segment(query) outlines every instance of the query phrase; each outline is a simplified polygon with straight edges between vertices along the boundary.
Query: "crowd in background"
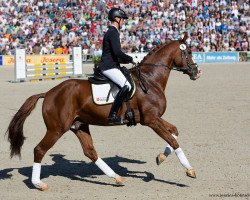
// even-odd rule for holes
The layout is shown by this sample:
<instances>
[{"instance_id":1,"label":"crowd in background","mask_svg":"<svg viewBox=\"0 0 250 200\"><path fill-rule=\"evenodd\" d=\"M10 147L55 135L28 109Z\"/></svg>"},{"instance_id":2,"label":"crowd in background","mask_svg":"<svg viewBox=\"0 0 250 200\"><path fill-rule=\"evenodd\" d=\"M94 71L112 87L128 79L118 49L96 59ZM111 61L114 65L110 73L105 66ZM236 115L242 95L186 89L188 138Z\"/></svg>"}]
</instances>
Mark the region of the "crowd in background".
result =
<instances>
[{"instance_id":1,"label":"crowd in background","mask_svg":"<svg viewBox=\"0 0 250 200\"><path fill-rule=\"evenodd\" d=\"M122 48L127 52L146 52L158 45L165 42L167 38L174 39L178 39L184 31L188 32L189 38L187 42L191 47L192 51L197 52L232 51L249 51L250 33L250 17L249 0L239 0L235 1L227 0L181 0L137 0L90 0L86 1L82 0L0 0L0 55L14 55L14 48L26 48L27 54L70 54L74 46L82 46L83 50L83 54L89 54L93 55L101 53L102 39L109 25L107 14L111 7L119 7L127 13L129 18L121 29L120 33Z\"/></svg>"}]
</instances>

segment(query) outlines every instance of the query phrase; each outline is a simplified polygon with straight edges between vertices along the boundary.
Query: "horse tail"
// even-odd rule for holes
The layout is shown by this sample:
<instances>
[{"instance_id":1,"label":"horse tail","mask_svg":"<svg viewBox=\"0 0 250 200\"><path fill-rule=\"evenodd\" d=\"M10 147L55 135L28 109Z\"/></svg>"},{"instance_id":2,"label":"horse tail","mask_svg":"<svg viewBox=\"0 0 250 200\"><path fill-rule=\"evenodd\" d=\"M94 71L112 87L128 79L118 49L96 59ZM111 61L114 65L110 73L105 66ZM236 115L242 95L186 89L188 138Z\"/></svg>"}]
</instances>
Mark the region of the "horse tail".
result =
<instances>
[{"instance_id":1,"label":"horse tail","mask_svg":"<svg viewBox=\"0 0 250 200\"><path fill-rule=\"evenodd\" d=\"M8 133L8 140L10 143L10 149L11 151L10 156L11 158L16 155L21 156L21 148L24 142L25 138L23 134L23 125L26 119L30 114L35 107L37 102L39 98L44 98L46 93L40 93L42 94L37 94L32 96L27 99L18 111L14 116L11 121L6 132L7 135Z\"/></svg>"}]
</instances>

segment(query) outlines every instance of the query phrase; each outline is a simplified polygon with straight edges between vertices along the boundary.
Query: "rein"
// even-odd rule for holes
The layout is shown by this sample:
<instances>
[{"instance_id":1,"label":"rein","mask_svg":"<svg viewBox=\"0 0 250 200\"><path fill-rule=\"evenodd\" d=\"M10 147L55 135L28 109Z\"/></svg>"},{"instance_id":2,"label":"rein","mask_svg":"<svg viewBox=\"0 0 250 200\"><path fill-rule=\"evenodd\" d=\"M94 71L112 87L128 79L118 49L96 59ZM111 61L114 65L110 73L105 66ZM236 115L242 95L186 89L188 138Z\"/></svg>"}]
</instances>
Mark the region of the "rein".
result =
<instances>
[{"instance_id":1,"label":"rein","mask_svg":"<svg viewBox=\"0 0 250 200\"><path fill-rule=\"evenodd\" d=\"M132 69L132 70L135 69L136 69L137 72L137 76L139 84L142 90L145 94L147 94L149 89L148 86L148 85L145 80L142 76L140 66L139 68L138 64L134 64L134 65Z\"/></svg>"},{"instance_id":2,"label":"rein","mask_svg":"<svg viewBox=\"0 0 250 200\"><path fill-rule=\"evenodd\" d=\"M139 84L142 90L145 94L147 94L149 89L148 86L147 82L145 80L142 76L140 66L138 64L134 64L134 65L131 69L132 71L134 68L137 72L137 76ZM172 68L168 65L161 63L156 63L158 64L152 63L143 63L143 65L147 65L159 67L165 67L169 69L170 71L173 70L181 71L183 70L187 70L190 68L181 69L176 67L172 67Z\"/></svg>"}]
</instances>

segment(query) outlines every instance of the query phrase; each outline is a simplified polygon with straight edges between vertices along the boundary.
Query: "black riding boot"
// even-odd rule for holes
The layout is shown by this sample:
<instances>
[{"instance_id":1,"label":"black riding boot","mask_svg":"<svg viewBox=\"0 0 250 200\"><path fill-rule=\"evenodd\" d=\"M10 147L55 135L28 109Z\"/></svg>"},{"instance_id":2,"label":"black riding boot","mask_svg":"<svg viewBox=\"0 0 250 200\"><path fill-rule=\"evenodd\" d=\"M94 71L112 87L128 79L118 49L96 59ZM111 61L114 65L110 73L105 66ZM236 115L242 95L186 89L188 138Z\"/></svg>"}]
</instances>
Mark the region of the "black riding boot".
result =
<instances>
[{"instance_id":1,"label":"black riding boot","mask_svg":"<svg viewBox=\"0 0 250 200\"><path fill-rule=\"evenodd\" d=\"M123 123L122 119L118 116L118 111L122 104L125 98L126 98L129 91L129 87L126 85L122 88L121 88L116 97L111 108L108 118L109 123L112 124L121 124Z\"/></svg>"}]
</instances>

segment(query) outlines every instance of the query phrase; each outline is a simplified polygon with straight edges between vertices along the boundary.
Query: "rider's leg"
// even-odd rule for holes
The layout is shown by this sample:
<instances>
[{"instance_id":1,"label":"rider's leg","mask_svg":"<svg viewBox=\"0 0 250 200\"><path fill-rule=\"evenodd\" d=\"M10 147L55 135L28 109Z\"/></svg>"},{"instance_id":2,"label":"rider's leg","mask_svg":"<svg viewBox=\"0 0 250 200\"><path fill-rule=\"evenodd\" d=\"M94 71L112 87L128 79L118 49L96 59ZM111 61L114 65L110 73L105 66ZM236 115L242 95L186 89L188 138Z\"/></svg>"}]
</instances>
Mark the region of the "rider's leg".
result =
<instances>
[{"instance_id":1,"label":"rider's leg","mask_svg":"<svg viewBox=\"0 0 250 200\"><path fill-rule=\"evenodd\" d=\"M103 74L113 81L115 83L121 87L121 88L116 97L110 111L108 118L110 123L122 123L122 121L120 117L118 115L118 111L122 104L124 100L127 96L131 88L131 86L123 74L119 69L116 68L108 70L104 71L103 70Z\"/></svg>"},{"instance_id":2,"label":"rider's leg","mask_svg":"<svg viewBox=\"0 0 250 200\"><path fill-rule=\"evenodd\" d=\"M124 100L126 98L129 91L128 86L126 85L122 88L121 88L116 97L114 101L109 114L108 119L110 123L122 123L122 121L120 117L118 115L118 111L120 107L121 107Z\"/></svg>"},{"instance_id":3,"label":"rider's leg","mask_svg":"<svg viewBox=\"0 0 250 200\"><path fill-rule=\"evenodd\" d=\"M129 90L131 90L131 88L132 88L130 84L127 80L123 73L117 68L112 68L114 69L110 69L108 70L102 71L103 74L115 83L122 88L126 85L128 86Z\"/></svg>"}]
</instances>

